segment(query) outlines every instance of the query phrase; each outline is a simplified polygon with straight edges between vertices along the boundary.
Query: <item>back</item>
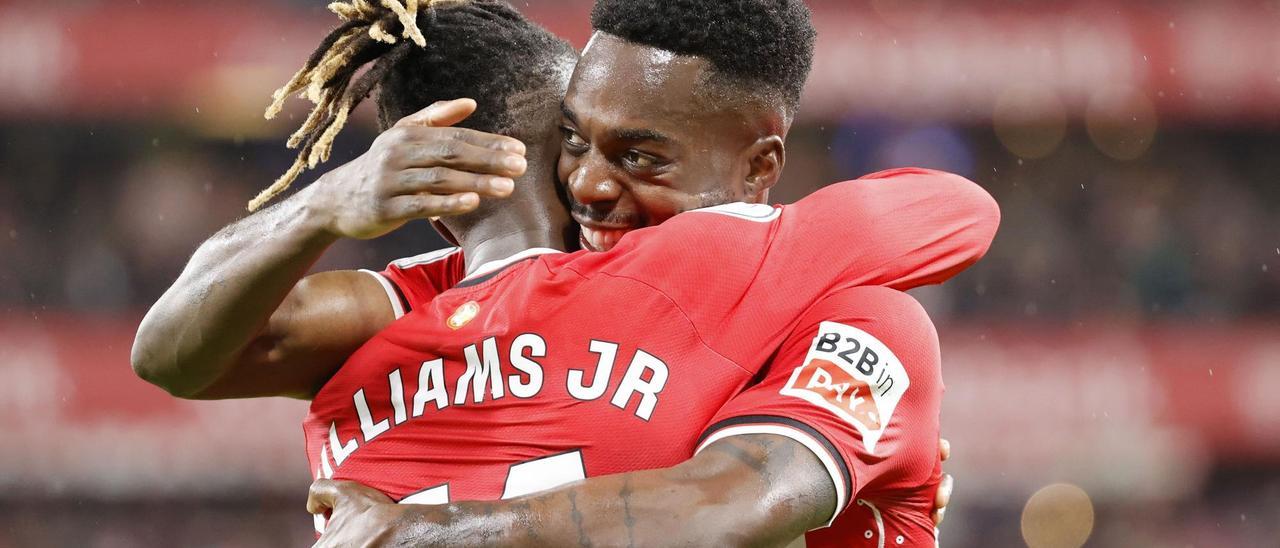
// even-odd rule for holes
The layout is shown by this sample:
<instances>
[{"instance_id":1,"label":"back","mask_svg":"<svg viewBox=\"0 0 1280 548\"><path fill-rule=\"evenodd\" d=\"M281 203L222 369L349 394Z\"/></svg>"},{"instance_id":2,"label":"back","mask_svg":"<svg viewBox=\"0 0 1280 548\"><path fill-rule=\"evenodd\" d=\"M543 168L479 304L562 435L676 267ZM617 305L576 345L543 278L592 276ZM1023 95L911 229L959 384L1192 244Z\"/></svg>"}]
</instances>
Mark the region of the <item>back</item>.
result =
<instances>
[{"instance_id":1,"label":"back","mask_svg":"<svg viewBox=\"0 0 1280 548\"><path fill-rule=\"evenodd\" d=\"M738 204L680 215L660 227L632 232L610 253L549 254L519 262L479 280L468 280L415 309L360 349L317 396L303 428L315 476L355 480L379 489L398 500L425 503L514 497L590 476L670 466L688 459L699 435L721 407L757 374L810 307L830 289L870 283L910 285L940 280L977 260L990 242L995 222L982 219L990 198L963 179L915 173L898 180L845 182L793 206L778 208ZM942 228L924 227L916 211L928 211Z\"/></svg>"}]
</instances>

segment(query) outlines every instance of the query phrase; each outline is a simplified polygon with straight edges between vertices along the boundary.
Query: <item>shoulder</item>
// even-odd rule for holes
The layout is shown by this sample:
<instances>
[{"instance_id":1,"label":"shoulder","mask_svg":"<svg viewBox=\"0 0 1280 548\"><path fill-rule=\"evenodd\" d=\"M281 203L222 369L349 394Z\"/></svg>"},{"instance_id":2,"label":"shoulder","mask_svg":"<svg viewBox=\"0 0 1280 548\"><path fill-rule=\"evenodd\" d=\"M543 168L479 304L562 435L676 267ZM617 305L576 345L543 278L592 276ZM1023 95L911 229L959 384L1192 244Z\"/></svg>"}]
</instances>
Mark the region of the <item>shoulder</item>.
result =
<instances>
[{"instance_id":1,"label":"shoulder","mask_svg":"<svg viewBox=\"0 0 1280 548\"><path fill-rule=\"evenodd\" d=\"M801 325L808 325L812 328L792 333L804 340L795 343L820 344L824 337L840 348L856 346L863 352L870 350L879 354L893 357L907 370L932 370L940 365L940 347L936 329L929 315L916 299L901 291L878 286L859 286L833 292L819 301L807 312Z\"/></svg>"},{"instance_id":2,"label":"shoulder","mask_svg":"<svg viewBox=\"0 0 1280 548\"><path fill-rule=\"evenodd\" d=\"M431 265L442 266L462 261L463 257L461 248L455 247L438 250L415 256L399 259L391 262L387 267L402 270L407 270L425 267Z\"/></svg>"},{"instance_id":3,"label":"shoulder","mask_svg":"<svg viewBox=\"0 0 1280 548\"><path fill-rule=\"evenodd\" d=\"M990 193L977 183L963 176L943 171L921 168L908 167L886 170L866 175L855 181L903 183L903 187L917 190L922 193L941 194L954 204L972 209L975 215L998 224L1000 216L999 206Z\"/></svg>"},{"instance_id":4,"label":"shoulder","mask_svg":"<svg viewBox=\"0 0 1280 548\"><path fill-rule=\"evenodd\" d=\"M752 222L767 223L777 219L781 212L782 208L764 204L755 204L740 202L737 202L694 210L687 213L713 214ZM700 220L704 217L691 217Z\"/></svg>"},{"instance_id":5,"label":"shoulder","mask_svg":"<svg viewBox=\"0 0 1280 548\"><path fill-rule=\"evenodd\" d=\"M835 291L821 298L808 313L809 317L822 316L874 324L885 329L901 329L933 332L931 319L921 304L914 298L905 292L881 286L856 286Z\"/></svg>"}]
</instances>

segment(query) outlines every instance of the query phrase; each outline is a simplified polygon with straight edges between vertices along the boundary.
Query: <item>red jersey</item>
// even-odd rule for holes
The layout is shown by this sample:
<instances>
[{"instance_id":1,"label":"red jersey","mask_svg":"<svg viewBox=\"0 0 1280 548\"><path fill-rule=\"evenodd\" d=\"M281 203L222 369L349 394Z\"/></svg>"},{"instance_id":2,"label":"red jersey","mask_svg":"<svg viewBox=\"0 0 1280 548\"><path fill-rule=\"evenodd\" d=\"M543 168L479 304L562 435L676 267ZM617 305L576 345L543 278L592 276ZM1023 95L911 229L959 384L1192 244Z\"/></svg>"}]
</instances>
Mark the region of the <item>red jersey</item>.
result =
<instances>
[{"instance_id":1,"label":"red jersey","mask_svg":"<svg viewBox=\"0 0 1280 548\"><path fill-rule=\"evenodd\" d=\"M309 458L316 476L359 481L404 502L439 503L455 500L488 500L520 496L585 477L671 466L688 459L705 427L730 398L742 391L822 296L851 286L874 285L905 288L944 280L978 259L988 247L999 219L992 199L977 186L956 176L917 170L901 170L865 180L836 184L792 206L727 205L679 215L660 226L631 232L609 253L559 254L532 252L446 290L417 303L402 288L410 312L358 350L316 397L304 425Z\"/></svg>"},{"instance_id":2,"label":"red jersey","mask_svg":"<svg viewBox=\"0 0 1280 548\"><path fill-rule=\"evenodd\" d=\"M387 292L395 316L398 320L415 307L428 303L438 295L451 288L465 277L465 263L461 248L454 247L394 261L381 273L365 270L361 271L374 276Z\"/></svg>"},{"instance_id":3,"label":"red jersey","mask_svg":"<svg viewBox=\"0 0 1280 548\"><path fill-rule=\"evenodd\" d=\"M810 448L827 469L837 490L837 508L832 526L806 534L807 547L888 546L925 547L937 544L931 516L935 493L942 474L938 453L939 415L943 389L938 337L926 313L912 297L889 288L862 286L832 292L808 310L771 363L763 380L736 396L719 411L699 443L699 449L729 436L764 433L787 436Z\"/></svg>"}]
</instances>

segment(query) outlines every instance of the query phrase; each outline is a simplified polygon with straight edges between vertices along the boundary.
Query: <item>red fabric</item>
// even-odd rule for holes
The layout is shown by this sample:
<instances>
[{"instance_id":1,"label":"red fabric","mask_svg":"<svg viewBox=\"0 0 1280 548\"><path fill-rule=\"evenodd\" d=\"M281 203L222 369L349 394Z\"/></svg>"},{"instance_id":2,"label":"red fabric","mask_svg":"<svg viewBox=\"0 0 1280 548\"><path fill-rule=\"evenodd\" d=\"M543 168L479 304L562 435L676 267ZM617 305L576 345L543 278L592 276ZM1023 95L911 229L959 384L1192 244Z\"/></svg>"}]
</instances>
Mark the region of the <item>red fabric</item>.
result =
<instances>
[{"instance_id":1,"label":"red fabric","mask_svg":"<svg viewBox=\"0 0 1280 548\"><path fill-rule=\"evenodd\" d=\"M768 369L765 379L731 400L718 414L707 436L734 423L742 433L755 424L784 424L795 420L811 428L834 447L848 477L834 479L852 484L853 490L832 527L811 532L806 537L807 546L877 546L881 534L885 536L884 546L934 546L936 541L930 514L942 469L938 454L939 418L943 389L937 333L923 309L907 294L881 287L855 287L830 294L807 312ZM864 443L863 430L880 431L873 451ZM846 338L840 326L851 327L864 333ZM821 399L821 404L795 396L809 392ZM890 351L866 354L867 348L879 348L879 342ZM890 383L909 386L896 396ZM883 528L882 532L871 507L879 511ZM885 399L895 400L890 416ZM831 406L848 413L842 418ZM858 366L864 367L868 375L859 375Z\"/></svg>"},{"instance_id":2,"label":"red fabric","mask_svg":"<svg viewBox=\"0 0 1280 548\"><path fill-rule=\"evenodd\" d=\"M980 258L990 243L999 216L990 197L977 186L953 175L914 170L833 185L794 205L776 208L735 206L680 215L658 227L630 232L612 252L544 256L511 266L478 285L453 288L422 304L361 348L315 398L304 426L313 474L332 467L335 478L361 481L398 500L426 488L447 484L450 500L500 499L512 465L579 450L587 477L674 465L691 457L698 437L724 403L744 388L779 348L804 315L824 295L840 288L869 284L905 287L940 281ZM447 405L425 404L421 416L414 415L420 372L439 359ZM459 394L460 377L488 358L499 367L499 394L486 382L478 397L471 387ZM599 362L614 362L600 396L573 394L567 386L572 374L591 386ZM654 397L618 395L629 370L632 385L662 384ZM338 446L356 445L341 463L336 462L331 426ZM516 390L533 382L533 368L541 372L540 388L521 395ZM357 409L360 400L370 409L364 430ZM396 412L395 398L403 399L403 414Z\"/></svg>"},{"instance_id":3,"label":"red fabric","mask_svg":"<svg viewBox=\"0 0 1280 548\"><path fill-rule=\"evenodd\" d=\"M460 249L454 248L430 253L422 256L403 259L390 263L381 274L394 285L403 299L406 313L429 302L441 293L451 288L465 276L465 259Z\"/></svg>"}]
</instances>

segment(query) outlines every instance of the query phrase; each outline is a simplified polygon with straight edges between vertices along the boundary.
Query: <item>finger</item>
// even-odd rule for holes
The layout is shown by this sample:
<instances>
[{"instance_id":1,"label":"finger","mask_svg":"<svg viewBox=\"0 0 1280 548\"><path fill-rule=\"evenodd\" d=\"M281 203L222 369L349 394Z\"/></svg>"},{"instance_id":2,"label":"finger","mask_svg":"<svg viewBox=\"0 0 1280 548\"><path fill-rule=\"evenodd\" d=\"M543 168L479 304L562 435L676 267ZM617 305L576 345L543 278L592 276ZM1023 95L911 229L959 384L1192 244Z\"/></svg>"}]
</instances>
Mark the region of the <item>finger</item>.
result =
<instances>
[{"instance_id":1,"label":"finger","mask_svg":"<svg viewBox=\"0 0 1280 548\"><path fill-rule=\"evenodd\" d=\"M940 525L945 516L945 512L950 500L953 491L954 483L953 477L949 474L944 474L937 491L935 495L934 508L933 514L935 525Z\"/></svg>"},{"instance_id":2,"label":"finger","mask_svg":"<svg viewBox=\"0 0 1280 548\"><path fill-rule=\"evenodd\" d=\"M523 175L527 168L527 161L522 155L483 147L456 140L436 140L428 143L411 143L400 146L396 150L395 164L402 168L445 167L480 174L511 178Z\"/></svg>"},{"instance_id":3,"label":"finger","mask_svg":"<svg viewBox=\"0 0 1280 548\"><path fill-rule=\"evenodd\" d=\"M422 110L401 119L395 126L418 126L441 127L451 126L461 122L474 113L478 105L473 99L465 98L446 101L439 101Z\"/></svg>"},{"instance_id":4,"label":"finger","mask_svg":"<svg viewBox=\"0 0 1280 548\"><path fill-rule=\"evenodd\" d=\"M387 205L388 221L397 221L452 216L468 213L475 210L479 206L480 198L476 193L463 193L446 196L428 195L414 195L400 196L390 199Z\"/></svg>"},{"instance_id":5,"label":"finger","mask_svg":"<svg viewBox=\"0 0 1280 548\"><path fill-rule=\"evenodd\" d=\"M426 193L444 195L471 192L492 197L502 198L512 195L515 183L511 178L482 175L445 168L416 168L404 170L398 174L398 183L392 191L392 195L401 195Z\"/></svg>"},{"instance_id":6,"label":"finger","mask_svg":"<svg viewBox=\"0 0 1280 548\"><path fill-rule=\"evenodd\" d=\"M935 496L935 508L944 508L948 505L953 492L954 480L950 474L944 474L941 482Z\"/></svg>"},{"instance_id":7,"label":"finger","mask_svg":"<svg viewBox=\"0 0 1280 548\"><path fill-rule=\"evenodd\" d=\"M307 511L311 514L321 514L335 507L339 494L336 483L333 480L322 479L314 481L309 490L307 504Z\"/></svg>"},{"instance_id":8,"label":"finger","mask_svg":"<svg viewBox=\"0 0 1280 548\"><path fill-rule=\"evenodd\" d=\"M945 462L950 458L951 452L951 446L950 441L944 438L940 438L939 444L940 460Z\"/></svg>"},{"instance_id":9,"label":"finger","mask_svg":"<svg viewBox=\"0 0 1280 548\"><path fill-rule=\"evenodd\" d=\"M396 130L402 132L406 142L423 141L456 140L484 148L514 153L522 155L527 151L525 144L518 139L503 135L484 132L467 128L447 127L403 126Z\"/></svg>"}]
</instances>

